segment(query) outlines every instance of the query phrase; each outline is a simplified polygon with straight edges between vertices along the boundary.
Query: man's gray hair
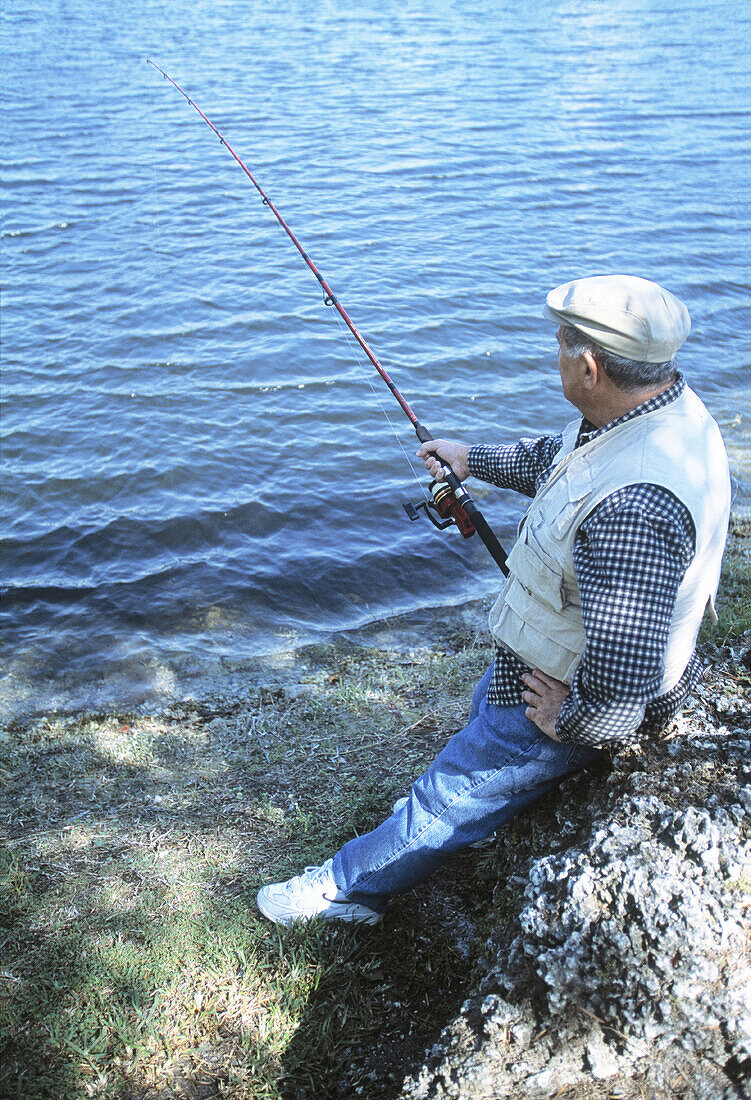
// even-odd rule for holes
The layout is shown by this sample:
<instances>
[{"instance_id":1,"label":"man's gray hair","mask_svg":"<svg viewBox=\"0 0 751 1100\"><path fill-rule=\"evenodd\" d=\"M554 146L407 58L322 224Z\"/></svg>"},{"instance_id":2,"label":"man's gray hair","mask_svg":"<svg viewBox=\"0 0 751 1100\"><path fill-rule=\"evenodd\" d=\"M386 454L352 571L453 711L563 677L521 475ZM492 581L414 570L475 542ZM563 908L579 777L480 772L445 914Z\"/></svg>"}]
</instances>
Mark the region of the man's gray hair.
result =
<instances>
[{"instance_id":1,"label":"man's gray hair","mask_svg":"<svg viewBox=\"0 0 751 1100\"><path fill-rule=\"evenodd\" d=\"M675 358L668 361L659 363L635 361L605 350L572 325L561 325L560 331L569 355L573 358L577 358L589 351L614 384L623 390L633 392L658 386L675 379L676 375Z\"/></svg>"}]
</instances>

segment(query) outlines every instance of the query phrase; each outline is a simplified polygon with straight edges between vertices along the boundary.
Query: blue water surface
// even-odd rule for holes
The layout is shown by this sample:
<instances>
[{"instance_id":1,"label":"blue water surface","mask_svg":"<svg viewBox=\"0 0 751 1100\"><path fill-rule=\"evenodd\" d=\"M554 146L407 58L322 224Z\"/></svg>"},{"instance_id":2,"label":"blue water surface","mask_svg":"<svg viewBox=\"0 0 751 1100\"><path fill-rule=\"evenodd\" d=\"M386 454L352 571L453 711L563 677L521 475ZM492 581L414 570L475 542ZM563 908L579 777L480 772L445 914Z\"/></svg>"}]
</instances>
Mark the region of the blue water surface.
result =
<instances>
[{"instance_id":1,"label":"blue water surface","mask_svg":"<svg viewBox=\"0 0 751 1100\"><path fill-rule=\"evenodd\" d=\"M258 177L432 434L494 443L557 430L573 415L559 392L553 327L540 316L546 290L580 274L626 271L658 280L688 302L694 327L679 363L733 442L744 438L749 416L749 149L751 8L722 0L559 0L512 4L409 0L298 2L6 0L2 27L4 172L2 353L3 707L8 714L181 692L206 663L236 662L419 607L458 603L492 592L500 578L481 543L407 521L400 503L424 492L411 426L323 298L317 283L235 162L195 112L145 60L150 56L188 90ZM513 495L477 485L477 499L503 540L509 542L523 506Z\"/></svg>"}]
</instances>

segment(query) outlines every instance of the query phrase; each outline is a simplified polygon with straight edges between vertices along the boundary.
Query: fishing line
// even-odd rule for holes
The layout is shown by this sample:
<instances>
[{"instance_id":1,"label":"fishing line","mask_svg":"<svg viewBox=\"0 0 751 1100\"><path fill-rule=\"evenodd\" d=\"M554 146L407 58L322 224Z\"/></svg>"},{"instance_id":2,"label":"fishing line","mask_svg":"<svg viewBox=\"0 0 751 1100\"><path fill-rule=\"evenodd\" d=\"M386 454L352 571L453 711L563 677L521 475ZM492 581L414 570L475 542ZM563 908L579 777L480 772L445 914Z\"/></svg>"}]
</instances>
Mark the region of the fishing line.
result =
<instances>
[{"instance_id":1,"label":"fishing line","mask_svg":"<svg viewBox=\"0 0 751 1100\"><path fill-rule=\"evenodd\" d=\"M336 314L337 321L351 347L354 362L364 377L401 451L409 466L419 491L423 498L427 499L421 475L416 469L412 458L401 439L383 402L381 394L376 388L371 373L365 366L365 362L361 355L359 346L352 336L349 330L340 317Z\"/></svg>"},{"instance_id":2,"label":"fishing line","mask_svg":"<svg viewBox=\"0 0 751 1100\"><path fill-rule=\"evenodd\" d=\"M172 78L149 58L148 63L162 75L187 101L214 133L240 167L279 223L317 280L324 294L324 304L332 306L385 383L411 423L420 442L427 443L435 439L420 421L358 330L347 312L320 271L276 207L239 156L210 119ZM502 572L507 575L506 555L497 538L467 490L448 464L443 459L444 481L431 483L431 499L422 501L417 505L403 504L410 520L418 519L418 510L422 507L433 525L442 530L454 523L465 538L477 533ZM431 509L437 513L439 520L432 515Z\"/></svg>"},{"instance_id":3,"label":"fishing line","mask_svg":"<svg viewBox=\"0 0 751 1100\"><path fill-rule=\"evenodd\" d=\"M164 248L161 231L161 223L163 216L163 209L160 204L159 171L155 157L156 141L150 142L151 154L150 162L152 170L150 178L152 198L156 215L153 221L155 228L155 245L147 245L147 249L151 254L156 256L158 287L163 295L168 284L165 277ZM164 302L163 297L160 309L161 325L162 361L165 367L169 367L170 357L170 351L164 319ZM170 462L169 485L170 492L174 495L176 491L174 463ZM150 88L150 119L155 120L154 95ZM176 546L172 550L173 564L181 560Z\"/></svg>"},{"instance_id":4,"label":"fishing line","mask_svg":"<svg viewBox=\"0 0 751 1100\"><path fill-rule=\"evenodd\" d=\"M158 200L159 195L158 180L158 170L155 160L155 140L151 141L150 146L152 153L150 160L152 170L150 176L152 199L156 215L153 220L156 231L156 247L151 247L147 244L147 250L156 255L157 261L159 287L167 286L164 274L164 266L162 260L162 245L161 232L162 210ZM162 325L162 350L163 362L167 364L167 341L166 334ZM153 121L155 116L153 92L150 88L150 117Z\"/></svg>"}]
</instances>

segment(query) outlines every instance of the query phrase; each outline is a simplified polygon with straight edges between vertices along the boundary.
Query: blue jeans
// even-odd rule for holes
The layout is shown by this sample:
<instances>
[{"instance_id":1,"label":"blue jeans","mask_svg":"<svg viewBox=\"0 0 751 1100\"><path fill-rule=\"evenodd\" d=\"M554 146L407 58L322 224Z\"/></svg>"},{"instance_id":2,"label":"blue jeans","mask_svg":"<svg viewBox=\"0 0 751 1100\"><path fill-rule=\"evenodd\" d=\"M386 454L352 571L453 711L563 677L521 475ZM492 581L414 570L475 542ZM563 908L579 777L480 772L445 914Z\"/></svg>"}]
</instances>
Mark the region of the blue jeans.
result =
<instances>
[{"instance_id":1,"label":"blue jeans","mask_svg":"<svg viewBox=\"0 0 751 1100\"><path fill-rule=\"evenodd\" d=\"M334 858L332 872L338 887L351 899L383 913L390 896L408 891L447 861L451 854L485 837L554 787L562 778L596 760L603 751L584 746L558 743L543 733L525 716L525 706L499 707L488 703L486 696L492 673L491 665L475 689L468 725L450 740L425 773L414 783L406 804L373 831L346 843Z\"/></svg>"}]
</instances>

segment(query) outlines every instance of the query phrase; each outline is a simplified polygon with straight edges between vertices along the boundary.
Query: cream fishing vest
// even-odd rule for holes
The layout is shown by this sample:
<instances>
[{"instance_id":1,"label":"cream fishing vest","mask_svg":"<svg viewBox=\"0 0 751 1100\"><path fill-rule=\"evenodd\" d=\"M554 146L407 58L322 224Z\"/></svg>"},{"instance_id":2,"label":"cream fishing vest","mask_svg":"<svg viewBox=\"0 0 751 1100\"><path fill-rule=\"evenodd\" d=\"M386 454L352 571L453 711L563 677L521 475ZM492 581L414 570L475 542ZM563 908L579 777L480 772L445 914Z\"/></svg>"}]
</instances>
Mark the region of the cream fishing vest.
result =
<instances>
[{"instance_id":1,"label":"cream fishing vest","mask_svg":"<svg viewBox=\"0 0 751 1100\"><path fill-rule=\"evenodd\" d=\"M571 422L564 431L563 442L548 481L537 493L520 525L519 535L508 559L510 575L490 614L489 625L496 642L519 657L525 663L569 684L584 652L585 638L580 598L573 565L573 540L581 523L598 504L615 491L631 484L650 483L669 489L689 509L696 528L696 551L679 588L664 658L660 696L677 684L692 654L702 617L708 604L712 614L729 520L730 484L727 457L719 428L695 393L687 387L671 404L637 416L576 449L580 420Z\"/></svg>"}]
</instances>

